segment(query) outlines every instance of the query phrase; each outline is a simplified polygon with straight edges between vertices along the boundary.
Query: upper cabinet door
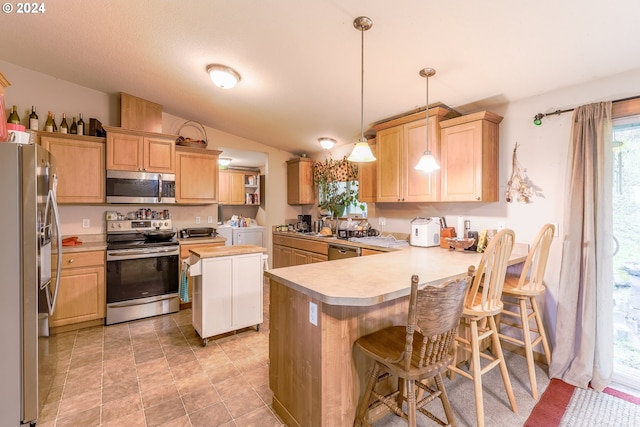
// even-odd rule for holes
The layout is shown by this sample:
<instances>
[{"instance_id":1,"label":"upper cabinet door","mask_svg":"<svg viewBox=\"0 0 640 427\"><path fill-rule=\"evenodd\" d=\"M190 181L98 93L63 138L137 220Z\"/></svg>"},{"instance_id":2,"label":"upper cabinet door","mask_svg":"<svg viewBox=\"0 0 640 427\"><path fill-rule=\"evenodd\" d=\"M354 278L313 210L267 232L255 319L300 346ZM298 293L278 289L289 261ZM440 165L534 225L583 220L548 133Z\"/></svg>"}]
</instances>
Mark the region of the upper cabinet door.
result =
<instances>
[{"instance_id":1,"label":"upper cabinet door","mask_svg":"<svg viewBox=\"0 0 640 427\"><path fill-rule=\"evenodd\" d=\"M441 201L474 201L493 202L498 201L498 162L499 140L499 123L503 118L492 113L484 111L442 122L441 156L442 162L442 190Z\"/></svg>"},{"instance_id":2,"label":"upper cabinet door","mask_svg":"<svg viewBox=\"0 0 640 427\"><path fill-rule=\"evenodd\" d=\"M175 140L160 138L145 137L143 141L144 145L143 167L146 172L175 173Z\"/></svg>"},{"instance_id":3,"label":"upper cabinet door","mask_svg":"<svg viewBox=\"0 0 640 427\"><path fill-rule=\"evenodd\" d=\"M58 178L57 199L59 203L104 203L105 199L105 145L104 138L68 135L61 137L48 136L40 136L40 144L56 157L56 165Z\"/></svg>"},{"instance_id":4,"label":"upper cabinet door","mask_svg":"<svg viewBox=\"0 0 640 427\"><path fill-rule=\"evenodd\" d=\"M176 152L176 202L186 204L206 204L218 202L218 156L221 151L197 149L181 149Z\"/></svg>"},{"instance_id":5,"label":"upper cabinet door","mask_svg":"<svg viewBox=\"0 0 640 427\"><path fill-rule=\"evenodd\" d=\"M426 149L426 123L424 119L404 125L405 144L404 145L404 159L405 157L403 182L405 183L404 194L404 201L413 202L438 201L440 197L440 170L428 173L414 169ZM436 116L431 116L429 119L429 148L433 156L439 163L439 129Z\"/></svg>"},{"instance_id":6,"label":"upper cabinet door","mask_svg":"<svg viewBox=\"0 0 640 427\"><path fill-rule=\"evenodd\" d=\"M315 194L313 182L313 161L308 158L298 158L287 161L287 203L291 205L315 204Z\"/></svg>"},{"instance_id":7,"label":"upper cabinet door","mask_svg":"<svg viewBox=\"0 0 640 427\"><path fill-rule=\"evenodd\" d=\"M110 170L135 171L143 171L143 137L139 135L125 134L121 134L113 132L107 132L107 149L106 168Z\"/></svg>"},{"instance_id":8,"label":"upper cabinet door","mask_svg":"<svg viewBox=\"0 0 640 427\"><path fill-rule=\"evenodd\" d=\"M402 179L403 143L404 135L402 126L397 126L379 131L376 136L377 164L377 202L401 202L403 197L402 189L403 185Z\"/></svg>"}]
</instances>

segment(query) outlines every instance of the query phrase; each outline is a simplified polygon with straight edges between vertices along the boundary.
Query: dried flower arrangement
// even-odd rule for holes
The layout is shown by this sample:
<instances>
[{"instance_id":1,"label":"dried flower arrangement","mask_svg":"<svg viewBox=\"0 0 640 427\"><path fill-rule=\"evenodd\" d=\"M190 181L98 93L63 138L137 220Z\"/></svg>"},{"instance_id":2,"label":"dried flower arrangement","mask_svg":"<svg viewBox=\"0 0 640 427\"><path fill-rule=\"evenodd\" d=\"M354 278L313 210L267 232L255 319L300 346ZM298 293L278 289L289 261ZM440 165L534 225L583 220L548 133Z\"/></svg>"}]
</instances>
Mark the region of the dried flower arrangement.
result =
<instances>
[{"instance_id":1,"label":"dried flower arrangement","mask_svg":"<svg viewBox=\"0 0 640 427\"><path fill-rule=\"evenodd\" d=\"M534 195L541 197L544 197L540 188L533 184L526 174L526 169L522 169L517 159L518 142L516 142L513 152L512 159L512 174L507 184L507 190L505 194L506 200L509 203L516 199L519 202L531 203Z\"/></svg>"}]
</instances>

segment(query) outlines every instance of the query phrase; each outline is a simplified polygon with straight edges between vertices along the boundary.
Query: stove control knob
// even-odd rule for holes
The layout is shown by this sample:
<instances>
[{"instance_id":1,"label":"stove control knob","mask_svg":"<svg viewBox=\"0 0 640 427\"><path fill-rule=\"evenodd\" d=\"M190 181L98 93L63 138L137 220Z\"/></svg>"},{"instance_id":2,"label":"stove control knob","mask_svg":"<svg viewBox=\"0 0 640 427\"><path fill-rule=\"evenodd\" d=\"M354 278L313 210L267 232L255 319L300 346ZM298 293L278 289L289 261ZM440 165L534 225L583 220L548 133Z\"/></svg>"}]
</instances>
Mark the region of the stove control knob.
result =
<instances>
[{"instance_id":1,"label":"stove control knob","mask_svg":"<svg viewBox=\"0 0 640 427\"><path fill-rule=\"evenodd\" d=\"M168 227L168 222L164 222L164 226L167 227Z\"/></svg>"}]
</instances>

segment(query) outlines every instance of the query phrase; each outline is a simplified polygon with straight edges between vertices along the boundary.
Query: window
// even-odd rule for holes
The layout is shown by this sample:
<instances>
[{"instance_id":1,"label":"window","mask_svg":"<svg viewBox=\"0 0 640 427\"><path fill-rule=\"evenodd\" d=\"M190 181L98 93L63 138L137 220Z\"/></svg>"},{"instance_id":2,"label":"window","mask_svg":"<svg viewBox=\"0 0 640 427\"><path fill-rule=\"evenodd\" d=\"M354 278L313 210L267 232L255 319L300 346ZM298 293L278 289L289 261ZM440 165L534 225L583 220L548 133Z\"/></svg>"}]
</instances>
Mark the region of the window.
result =
<instances>
[{"instance_id":1,"label":"window","mask_svg":"<svg viewBox=\"0 0 640 427\"><path fill-rule=\"evenodd\" d=\"M640 390L640 241L637 234L640 221L640 170L635 165L640 164L640 115L630 116L625 113L625 117L614 119L613 128L613 159L612 166L613 202L612 209L614 240L613 270L614 324L614 381ZM640 113L640 108L636 108L635 114Z\"/></svg>"}]
</instances>

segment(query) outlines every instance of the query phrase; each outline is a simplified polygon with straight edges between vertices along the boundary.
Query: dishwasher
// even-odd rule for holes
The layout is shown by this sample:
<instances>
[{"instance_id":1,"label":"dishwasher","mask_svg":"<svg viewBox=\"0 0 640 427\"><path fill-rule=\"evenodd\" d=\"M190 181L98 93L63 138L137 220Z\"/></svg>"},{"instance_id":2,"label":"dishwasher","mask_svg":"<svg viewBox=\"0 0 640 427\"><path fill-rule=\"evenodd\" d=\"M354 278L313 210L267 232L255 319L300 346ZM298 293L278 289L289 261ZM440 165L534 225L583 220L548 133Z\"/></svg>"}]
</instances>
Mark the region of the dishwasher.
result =
<instances>
[{"instance_id":1,"label":"dishwasher","mask_svg":"<svg viewBox=\"0 0 640 427\"><path fill-rule=\"evenodd\" d=\"M361 247L346 246L333 244L329 244L328 249L328 261L346 258L356 257L360 256L361 252Z\"/></svg>"}]
</instances>

